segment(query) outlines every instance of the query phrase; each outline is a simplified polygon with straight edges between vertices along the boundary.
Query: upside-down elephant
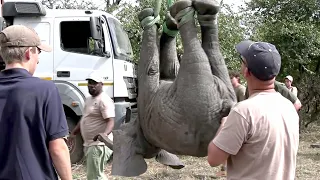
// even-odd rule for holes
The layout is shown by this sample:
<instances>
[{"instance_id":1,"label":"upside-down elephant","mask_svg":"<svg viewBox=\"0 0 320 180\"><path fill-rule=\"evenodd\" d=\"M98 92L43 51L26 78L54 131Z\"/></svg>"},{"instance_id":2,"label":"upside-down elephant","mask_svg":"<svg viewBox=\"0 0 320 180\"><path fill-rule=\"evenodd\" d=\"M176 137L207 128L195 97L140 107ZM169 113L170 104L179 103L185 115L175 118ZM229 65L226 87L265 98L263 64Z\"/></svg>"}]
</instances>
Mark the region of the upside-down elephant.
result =
<instances>
[{"instance_id":1,"label":"upside-down elephant","mask_svg":"<svg viewBox=\"0 0 320 180\"><path fill-rule=\"evenodd\" d=\"M139 92L138 97L138 117L121 126L119 130L114 130L114 156L112 170L112 175L129 176L137 176L145 172L147 168L145 158L156 158L159 162L174 168L183 168L182 164L176 155L185 155L203 157L207 155L207 147L219 128L221 119L228 115L232 107L236 102L236 97L229 77L227 68L219 47L217 15L220 9L219 2L212 0L181 0L174 3L170 8L170 13L167 15L160 41L160 46L158 46L158 32L157 17L154 17L154 11L150 8L144 9L138 16L144 31L143 36L138 71ZM176 37L178 31L181 35L184 51L181 61L178 61L176 47ZM201 42L197 37L197 31L195 14L201 27Z\"/></svg>"}]
</instances>

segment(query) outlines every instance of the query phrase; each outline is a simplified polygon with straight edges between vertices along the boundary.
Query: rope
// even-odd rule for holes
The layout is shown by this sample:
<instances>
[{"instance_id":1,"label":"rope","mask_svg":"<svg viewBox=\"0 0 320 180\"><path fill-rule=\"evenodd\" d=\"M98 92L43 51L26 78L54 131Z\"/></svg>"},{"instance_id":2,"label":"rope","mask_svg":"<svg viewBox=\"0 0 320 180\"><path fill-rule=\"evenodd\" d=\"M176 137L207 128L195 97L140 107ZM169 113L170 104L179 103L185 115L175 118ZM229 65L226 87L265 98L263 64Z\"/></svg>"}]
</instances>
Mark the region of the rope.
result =
<instances>
[{"instance_id":1,"label":"rope","mask_svg":"<svg viewBox=\"0 0 320 180\"><path fill-rule=\"evenodd\" d=\"M178 28L180 27L189 21L193 19L194 19L195 11L192 7L188 7L182 10L177 14L175 18L178 23Z\"/></svg>"},{"instance_id":2,"label":"rope","mask_svg":"<svg viewBox=\"0 0 320 180\"><path fill-rule=\"evenodd\" d=\"M167 9L168 11L173 4L173 1L171 0L167 0Z\"/></svg>"},{"instance_id":3,"label":"rope","mask_svg":"<svg viewBox=\"0 0 320 180\"><path fill-rule=\"evenodd\" d=\"M162 0L155 0L154 13L154 17L160 16L159 15L161 8Z\"/></svg>"},{"instance_id":4,"label":"rope","mask_svg":"<svg viewBox=\"0 0 320 180\"><path fill-rule=\"evenodd\" d=\"M141 21L141 25L143 29L145 29L151 27L158 22L159 22L160 18L159 14L155 19L153 16L149 16L145 18Z\"/></svg>"},{"instance_id":5,"label":"rope","mask_svg":"<svg viewBox=\"0 0 320 180\"><path fill-rule=\"evenodd\" d=\"M154 9L154 14L153 16L149 16L145 18L141 21L141 25L143 29L144 29L148 28L152 26L160 21L160 19L159 12L160 14L162 0L155 0Z\"/></svg>"},{"instance_id":6,"label":"rope","mask_svg":"<svg viewBox=\"0 0 320 180\"><path fill-rule=\"evenodd\" d=\"M163 24L163 32L172 37L176 37L176 36L179 32L180 31L174 30L170 30L167 26L165 21Z\"/></svg>"}]
</instances>

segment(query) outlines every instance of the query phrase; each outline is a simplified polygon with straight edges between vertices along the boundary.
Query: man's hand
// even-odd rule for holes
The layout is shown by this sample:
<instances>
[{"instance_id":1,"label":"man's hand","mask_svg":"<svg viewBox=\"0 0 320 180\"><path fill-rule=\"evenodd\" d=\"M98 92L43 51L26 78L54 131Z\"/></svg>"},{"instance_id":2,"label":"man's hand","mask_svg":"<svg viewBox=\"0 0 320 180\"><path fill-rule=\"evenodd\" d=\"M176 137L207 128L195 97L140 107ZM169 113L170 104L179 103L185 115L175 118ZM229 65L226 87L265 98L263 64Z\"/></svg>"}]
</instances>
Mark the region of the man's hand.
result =
<instances>
[{"instance_id":1,"label":"man's hand","mask_svg":"<svg viewBox=\"0 0 320 180\"><path fill-rule=\"evenodd\" d=\"M67 138L67 142L65 142L69 145L73 140L74 142L75 137L76 139L76 133L75 135L72 131L70 135L69 133L69 136Z\"/></svg>"},{"instance_id":2,"label":"man's hand","mask_svg":"<svg viewBox=\"0 0 320 180\"><path fill-rule=\"evenodd\" d=\"M101 133L97 135L92 139L95 141L99 140L100 141L104 143L105 143L105 144L109 149L113 150L113 143L108 137L105 133Z\"/></svg>"}]
</instances>

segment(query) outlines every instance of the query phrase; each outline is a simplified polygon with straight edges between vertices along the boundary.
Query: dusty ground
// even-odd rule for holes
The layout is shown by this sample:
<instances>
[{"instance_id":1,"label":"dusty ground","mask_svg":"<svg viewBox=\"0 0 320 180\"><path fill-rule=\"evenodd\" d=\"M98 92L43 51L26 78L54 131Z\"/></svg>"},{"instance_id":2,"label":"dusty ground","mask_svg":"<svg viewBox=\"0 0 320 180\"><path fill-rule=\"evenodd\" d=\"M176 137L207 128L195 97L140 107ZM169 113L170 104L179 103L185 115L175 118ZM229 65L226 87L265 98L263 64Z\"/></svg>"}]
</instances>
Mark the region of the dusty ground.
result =
<instances>
[{"instance_id":1,"label":"dusty ground","mask_svg":"<svg viewBox=\"0 0 320 180\"><path fill-rule=\"evenodd\" d=\"M147 160L148 165L148 169L146 173L138 177L134 178L112 177L110 174L111 165L109 165L106 171L110 180L126 180L133 179L154 180L158 179L169 180L179 180L177 179L189 180L202 179L200 180L215 179L225 179L223 178L218 178L214 176L218 169L219 168L211 168L207 163L206 158L184 157L184 156L180 158L185 163L186 167L180 170L173 170L162 165L158 163L153 160ZM308 130L301 133L300 140L300 145L298 155L296 175L296 179L301 180L309 180L320 179L320 149L314 149L310 148L310 144L320 142L320 126L311 126ZM73 168L73 175L74 179L81 180L85 180L85 170L83 165L74 165Z\"/></svg>"}]
</instances>

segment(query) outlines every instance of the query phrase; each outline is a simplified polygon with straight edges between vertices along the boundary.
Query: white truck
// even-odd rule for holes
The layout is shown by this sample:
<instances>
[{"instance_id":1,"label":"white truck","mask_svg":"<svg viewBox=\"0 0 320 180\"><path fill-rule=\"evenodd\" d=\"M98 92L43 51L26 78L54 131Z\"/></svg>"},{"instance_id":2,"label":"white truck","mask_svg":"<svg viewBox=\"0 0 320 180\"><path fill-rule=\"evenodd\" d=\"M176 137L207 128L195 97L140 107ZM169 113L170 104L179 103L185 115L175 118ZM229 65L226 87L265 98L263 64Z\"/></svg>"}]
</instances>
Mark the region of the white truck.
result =
<instances>
[{"instance_id":1,"label":"white truck","mask_svg":"<svg viewBox=\"0 0 320 180\"><path fill-rule=\"evenodd\" d=\"M35 75L40 78L53 81L57 86L63 105L70 131L72 130L80 119L83 113L83 108L85 99L88 95L87 83L85 80L94 70L104 77L104 93L106 93L114 100L116 109L115 128L117 128L123 123L128 109L136 103L137 89L136 64L132 62L133 53L129 39L120 22L112 15L102 11L47 9L39 1L17 0L5 0L2 5L2 9L0 21L0 30L10 25L19 24L25 25L34 28L42 40L53 47L53 51L49 53L44 52L40 54L40 60ZM82 139L79 134L69 145L72 164L80 161L83 156ZM4 67L4 64L0 65L1 71Z\"/></svg>"}]
</instances>

